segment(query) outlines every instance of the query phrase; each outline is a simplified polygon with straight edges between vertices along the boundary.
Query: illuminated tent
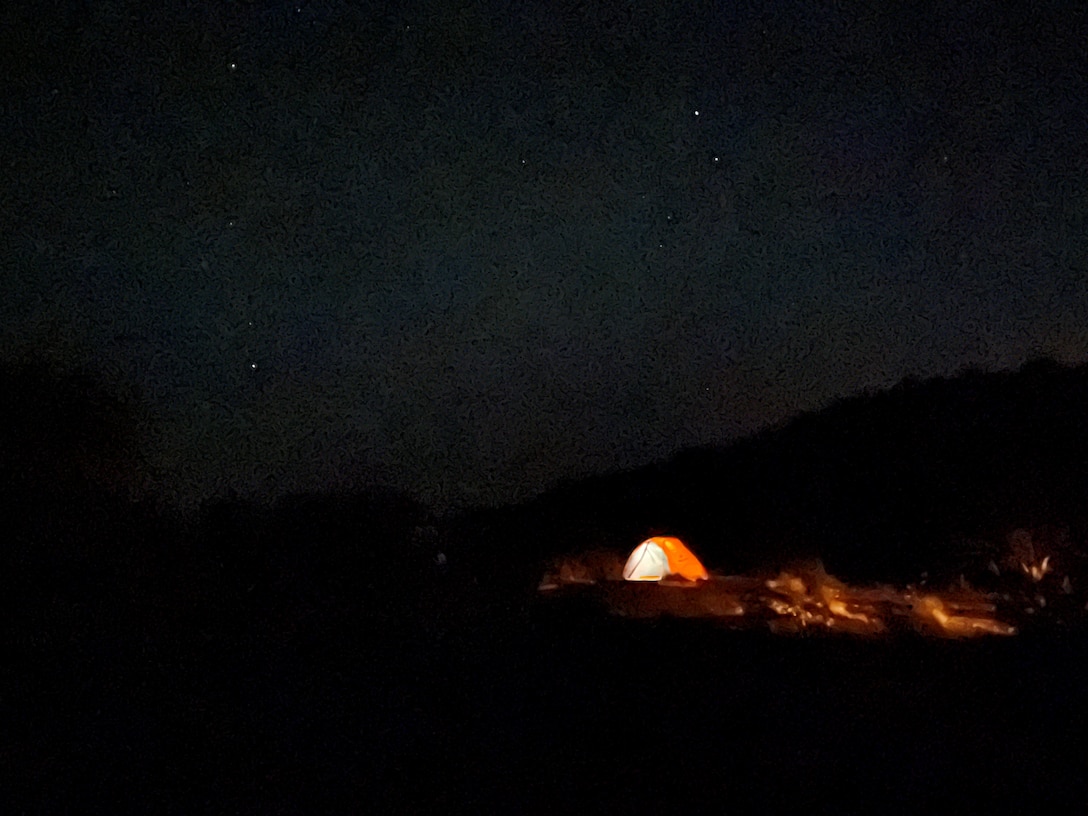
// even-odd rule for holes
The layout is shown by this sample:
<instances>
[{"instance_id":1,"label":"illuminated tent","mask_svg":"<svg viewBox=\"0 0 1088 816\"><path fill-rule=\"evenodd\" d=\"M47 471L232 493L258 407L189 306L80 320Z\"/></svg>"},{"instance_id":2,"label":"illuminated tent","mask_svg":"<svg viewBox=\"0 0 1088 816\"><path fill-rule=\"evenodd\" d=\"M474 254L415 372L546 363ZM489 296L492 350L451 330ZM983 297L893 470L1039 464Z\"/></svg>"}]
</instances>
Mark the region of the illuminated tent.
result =
<instances>
[{"instance_id":1,"label":"illuminated tent","mask_svg":"<svg viewBox=\"0 0 1088 816\"><path fill-rule=\"evenodd\" d=\"M670 575L678 575L690 581L707 580L709 576L705 568L698 559L679 539L670 537L654 537L642 542L630 554L623 571L623 578L628 581L659 581Z\"/></svg>"}]
</instances>

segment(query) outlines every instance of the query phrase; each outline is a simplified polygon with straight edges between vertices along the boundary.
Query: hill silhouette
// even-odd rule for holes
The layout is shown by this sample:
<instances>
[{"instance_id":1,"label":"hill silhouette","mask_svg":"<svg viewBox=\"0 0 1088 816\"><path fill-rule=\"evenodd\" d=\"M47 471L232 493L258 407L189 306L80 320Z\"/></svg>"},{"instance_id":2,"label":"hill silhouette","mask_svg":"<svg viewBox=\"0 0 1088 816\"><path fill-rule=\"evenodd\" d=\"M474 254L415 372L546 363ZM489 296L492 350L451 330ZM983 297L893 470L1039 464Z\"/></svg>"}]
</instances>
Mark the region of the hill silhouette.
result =
<instances>
[{"instance_id":1,"label":"hill silhouette","mask_svg":"<svg viewBox=\"0 0 1088 816\"><path fill-rule=\"evenodd\" d=\"M451 533L468 556L487 562L549 557L583 549L602 548L626 551L646 535L666 532L684 537L711 568L733 572L776 564L792 558L820 557L833 573L860 580L914 580L920 572L951 571L999 557L1010 530L1059 526L1080 542L1088 533L1088 520L1082 498L1088 488L1088 428L1082 419L1088 404L1088 366L1069 367L1038 359L1012 373L986 373L970 370L953 377L905 381L888 391L851 397L729 446L688 449L659 464L564 484L519 507L468 513L452 522Z\"/></svg>"}]
</instances>

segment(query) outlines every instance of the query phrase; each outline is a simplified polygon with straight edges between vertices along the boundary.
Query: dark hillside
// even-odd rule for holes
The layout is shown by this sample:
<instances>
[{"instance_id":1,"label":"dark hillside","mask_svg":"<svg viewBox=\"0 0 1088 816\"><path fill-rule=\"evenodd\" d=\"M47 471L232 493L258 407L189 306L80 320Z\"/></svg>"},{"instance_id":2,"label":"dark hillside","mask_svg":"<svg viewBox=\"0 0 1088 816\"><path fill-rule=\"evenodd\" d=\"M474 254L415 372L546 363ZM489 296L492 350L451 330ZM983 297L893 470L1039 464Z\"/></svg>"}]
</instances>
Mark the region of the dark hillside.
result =
<instances>
[{"instance_id":1,"label":"dark hillside","mask_svg":"<svg viewBox=\"0 0 1088 816\"><path fill-rule=\"evenodd\" d=\"M1088 371L1039 360L1014 373L986 374L970 371L954 378L904 383L887 392L843 399L823 410L724 449L707 448L684 451L667 462L633 471L603 476L560 487L519 508L471 514L454 522L451 529L467 555L488 551L487 559L505 562L522 557L543 560L560 553L600 547L628 550L640 535L667 530L686 539L713 569L740 572L798 557L822 557L831 572L860 580L910 581L923 572L953 572L1001 555L1010 530L1052 525L1067 529L1074 540L1083 542L1088 531L1088 515L1080 498L1088 489L1088 427L1080 420L1088 405Z\"/></svg>"}]
</instances>

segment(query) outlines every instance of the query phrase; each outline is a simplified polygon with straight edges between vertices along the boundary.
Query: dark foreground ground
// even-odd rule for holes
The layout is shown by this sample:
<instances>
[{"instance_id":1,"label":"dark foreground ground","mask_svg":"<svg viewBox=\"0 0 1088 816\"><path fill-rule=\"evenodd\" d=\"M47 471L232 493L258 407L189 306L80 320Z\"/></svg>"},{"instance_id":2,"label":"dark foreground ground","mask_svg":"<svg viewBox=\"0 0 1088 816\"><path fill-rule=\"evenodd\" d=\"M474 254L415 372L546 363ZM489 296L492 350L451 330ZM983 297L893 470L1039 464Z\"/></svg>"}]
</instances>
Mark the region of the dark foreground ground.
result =
<instances>
[{"instance_id":1,"label":"dark foreground ground","mask_svg":"<svg viewBox=\"0 0 1088 816\"><path fill-rule=\"evenodd\" d=\"M470 604L459 586L443 597L415 598L414 614L395 604L386 610L297 602L285 617L256 601L212 610L195 598L191 614L120 616L125 605L54 608L46 597L37 611L55 625L9 641L3 667L5 813L118 812L119 805L147 813L389 813L654 812L1084 812L1088 699L1083 629L1028 632L1015 637L957 641L906 635L873 640L823 635L777 637L763 631L737 632L690 620L633 621L613 618L589 604Z\"/></svg>"}]
</instances>

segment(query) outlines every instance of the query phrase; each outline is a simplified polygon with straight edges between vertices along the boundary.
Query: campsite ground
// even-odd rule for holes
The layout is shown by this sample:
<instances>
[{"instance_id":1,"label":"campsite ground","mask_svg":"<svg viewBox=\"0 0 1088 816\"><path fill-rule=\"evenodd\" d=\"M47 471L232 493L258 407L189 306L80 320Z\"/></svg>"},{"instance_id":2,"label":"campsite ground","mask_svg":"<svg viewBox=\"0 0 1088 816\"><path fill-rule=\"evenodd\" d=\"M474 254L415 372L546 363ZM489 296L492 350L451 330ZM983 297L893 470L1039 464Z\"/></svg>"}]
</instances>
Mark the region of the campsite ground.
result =
<instances>
[{"instance_id":1,"label":"campsite ground","mask_svg":"<svg viewBox=\"0 0 1088 816\"><path fill-rule=\"evenodd\" d=\"M1085 628L1041 628L1011 637L959 641L905 633L874 639L822 634L777 637L764 628L741 632L691 619L630 620L612 616L586 595L542 603L531 589L476 583L468 576L434 570L419 582L376 581L370 590L336 594L328 578L311 583L294 570L263 582L237 570L215 572L218 555L187 577L174 565L175 595L141 595L133 577L123 591L105 575L82 576L82 584L100 587L77 598L62 589L13 608L5 675L4 763L15 772L5 787L10 802L32 802L31 812L117 812L118 803L155 813L502 813L564 808L581 812L780 812L801 806L807 812L1009 811L1057 812L1086 798L1084 769L1088 676L1082 656Z\"/></svg>"},{"instance_id":2,"label":"campsite ground","mask_svg":"<svg viewBox=\"0 0 1088 816\"><path fill-rule=\"evenodd\" d=\"M441 762L427 765L429 775L440 768L444 805L505 811L542 803L600 812L658 812L686 806L698 811L777 812L800 806L807 812L902 812L941 807L942 811L979 812L990 807L1051 810L1068 801L1084 801L1082 760L1086 705L1079 639L1040 637L963 642L915 637L873 640L834 636L775 637L765 632L735 632L687 620L629 621L587 618L584 611L542 618L503 646L455 644L446 659L462 668L440 680L433 714L451 749Z\"/></svg>"}]
</instances>

